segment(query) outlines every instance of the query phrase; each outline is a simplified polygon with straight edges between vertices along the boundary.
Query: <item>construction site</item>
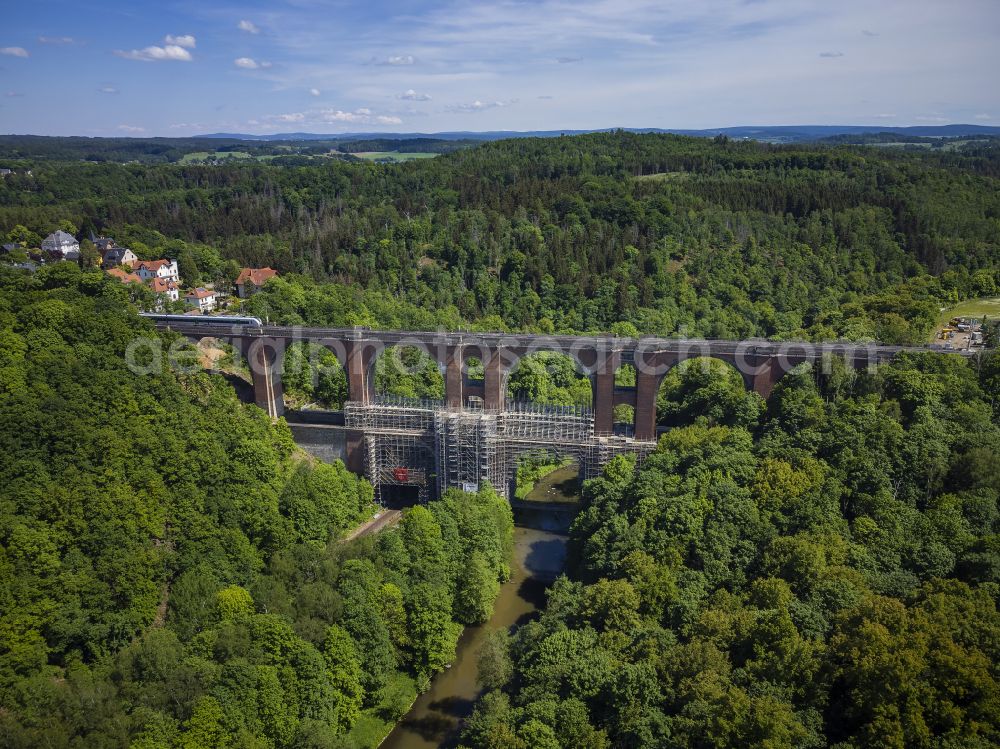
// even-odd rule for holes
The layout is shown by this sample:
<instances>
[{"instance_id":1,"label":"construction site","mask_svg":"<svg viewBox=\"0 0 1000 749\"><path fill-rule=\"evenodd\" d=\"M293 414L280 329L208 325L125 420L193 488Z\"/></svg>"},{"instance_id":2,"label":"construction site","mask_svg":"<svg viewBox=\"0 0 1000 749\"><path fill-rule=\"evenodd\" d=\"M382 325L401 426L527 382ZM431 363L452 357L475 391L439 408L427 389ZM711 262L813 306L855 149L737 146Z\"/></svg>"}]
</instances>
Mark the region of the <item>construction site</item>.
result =
<instances>
[{"instance_id":1,"label":"construction site","mask_svg":"<svg viewBox=\"0 0 1000 749\"><path fill-rule=\"evenodd\" d=\"M570 459L579 466L580 479L593 478L614 455L632 452L642 459L656 444L621 435L597 436L594 431L594 419L590 408L553 406L524 402L508 402L502 410L486 410L482 408L450 408L440 401L426 401L380 396L369 402L346 402L344 409L345 428L363 433L365 472L373 484L377 500L386 505L403 497L423 502L441 495L448 487L476 492L485 481L505 495L511 496L519 462L527 455L547 454L562 460Z\"/></svg>"}]
</instances>

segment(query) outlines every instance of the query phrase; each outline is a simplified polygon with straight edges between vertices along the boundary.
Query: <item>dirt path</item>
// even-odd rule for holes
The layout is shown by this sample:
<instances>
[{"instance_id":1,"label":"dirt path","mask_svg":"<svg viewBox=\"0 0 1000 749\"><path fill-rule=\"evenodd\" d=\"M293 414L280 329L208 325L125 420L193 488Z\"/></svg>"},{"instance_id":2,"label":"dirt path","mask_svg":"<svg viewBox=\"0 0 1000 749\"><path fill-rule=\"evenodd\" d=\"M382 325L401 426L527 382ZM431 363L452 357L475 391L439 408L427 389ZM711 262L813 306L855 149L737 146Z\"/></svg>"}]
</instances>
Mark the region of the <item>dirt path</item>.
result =
<instances>
[{"instance_id":1,"label":"dirt path","mask_svg":"<svg viewBox=\"0 0 1000 749\"><path fill-rule=\"evenodd\" d=\"M341 541L344 543L351 541L362 536L378 532L396 523L400 520L402 513L400 510L386 510L381 512L378 516L364 523L353 530Z\"/></svg>"}]
</instances>

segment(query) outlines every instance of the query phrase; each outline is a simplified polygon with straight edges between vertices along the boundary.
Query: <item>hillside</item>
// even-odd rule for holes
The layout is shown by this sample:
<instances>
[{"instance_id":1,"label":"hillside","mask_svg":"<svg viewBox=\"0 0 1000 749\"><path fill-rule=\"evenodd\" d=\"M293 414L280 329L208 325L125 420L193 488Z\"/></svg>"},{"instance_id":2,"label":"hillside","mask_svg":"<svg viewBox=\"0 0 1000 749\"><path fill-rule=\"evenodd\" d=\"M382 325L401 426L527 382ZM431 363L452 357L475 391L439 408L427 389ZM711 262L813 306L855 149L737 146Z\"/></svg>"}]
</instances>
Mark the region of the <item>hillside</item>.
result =
<instances>
[{"instance_id":1,"label":"hillside","mask_svg":"<svg viewBox=\"0 0 1000 749\"><path fill-rule=\"evenodd\" d=\"M602 477L584 485L584 508L571 529L568 573L549 590L545 614L512 634L498 633L480 662L480 679L486 689L465 729L465 747L838 747L992 747L1000 743L1000 545L1000 358L979 370L955 358L921 355L902 358L871 376L842 370L823 377L811 371L785 377L767 404L748 404L740 383L690 368L674 391L679 419L637 471L629 460L617 457Z\"/></svg>"},{"instance_id":2,"label":"hillside","mask_svg":"<svg viewBox=\"0 0 1000 749\"><path fill-rule=\"evenodd\" d=\"M431 675L448 663L463 625L480 621L505 570L511 526L509 506L492 492L453 495L405 514L400 529L341 545L338 537L372 512L372 487L340 465L315 464L295 450L287 424L273 424L260 409L243 406L222 378L159 367L166 342L138 317L119 282L64 262L33 275L0 269L0 743L7 747L70 746L140 747L301 746L374 746Z\"/></svg>"},{"instance_id":3,"label":"hillside","mask_svg":"<svg viewBox=\"0 0 1000 749\"><path fill-rule=\"evenodd\" d=\"M745 337L878 339L889 342L923 342L941 307L964 298L994 294L1000 279L1000 151L972 144L945 152L902 152L876 148L789 146L622 132L558 138L498 141L402 165L333 162L292 167L265 163L200 166L88 164L57 161L36 162L31 177L18 173L0 183L0 231L9 232L20 224L41 237L66 219L84 234L107 233L144 253L190 254L197 281L225 280L234 263L305 276L259 301L277 320L320 324L381 321L356 295L388 296L442 324L472 323L496 328L583 331L628 324L643 332L727 338ZM351 316L327 297L351 300Z\"/></svg>"}]
</instances>

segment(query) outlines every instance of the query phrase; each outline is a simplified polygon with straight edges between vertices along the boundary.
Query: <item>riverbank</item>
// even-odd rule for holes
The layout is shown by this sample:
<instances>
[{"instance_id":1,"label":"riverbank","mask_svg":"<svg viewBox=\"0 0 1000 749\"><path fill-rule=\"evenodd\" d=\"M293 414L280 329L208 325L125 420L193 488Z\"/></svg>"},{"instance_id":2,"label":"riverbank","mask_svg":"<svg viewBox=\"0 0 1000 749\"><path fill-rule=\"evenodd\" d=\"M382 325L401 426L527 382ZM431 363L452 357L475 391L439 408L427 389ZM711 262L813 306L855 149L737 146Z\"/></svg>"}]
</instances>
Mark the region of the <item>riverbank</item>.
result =
<instances>
[{"instance_id":1,"label":"riverbank","mask_svg":"<svg viewBox=\"0 0 1000 749\"><path fill-rule=\"evenodd\" d=\"M501 587L491 618L486 624L466 628L458 644L456 658L449 668L435 677L430 689L418 697L412 707L380 745L380 749L432 749L454 743L462 720L470 715L480 691L476 680L478 652L488 633L503 628L513 630L534 618L545 604L545 588L561 573L565 563L567 537L562 533L519 526L515 528L515 537L510 580Z\"/></svg>"}]
</instances>

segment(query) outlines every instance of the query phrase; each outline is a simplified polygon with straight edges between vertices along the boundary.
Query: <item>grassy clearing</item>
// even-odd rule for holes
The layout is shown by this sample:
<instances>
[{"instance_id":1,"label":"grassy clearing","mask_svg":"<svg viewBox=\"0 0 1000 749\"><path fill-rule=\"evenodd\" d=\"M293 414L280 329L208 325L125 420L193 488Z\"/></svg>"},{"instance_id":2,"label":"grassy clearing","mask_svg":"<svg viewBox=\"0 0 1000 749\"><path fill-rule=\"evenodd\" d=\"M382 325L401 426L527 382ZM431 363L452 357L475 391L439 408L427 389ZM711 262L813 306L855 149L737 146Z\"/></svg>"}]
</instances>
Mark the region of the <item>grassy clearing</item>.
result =
<instances>
[{"instance_id":1,"label":"grassy clearing","mask_svg":"<svg viewBox=\"0 0 1000 749\"><path fill-rule=\"evenodd\" d=\"M415 152L359 152L351 154L357 157L373 161L384 160L390 160L394 162L402 162L411 160L433 158L439 155L435 153Z\"/></svg>"},{"instance_id":2,"label":"grassy clearing","mask_svg":"<svg viewBox=\"0 0 1000 749\"><path fill-rule=\"evenodd\" d=\"M1000 297L968 300L942 310L939 315L934 331L931 336L930 341L936 340L936 334L954 317L969 317L981 319L985 317L992 319L1000 319Z\"/></svg>"},{"instance_id":3,"label":"grassy clearing","mask_svg":"<svg viewBox=\"0 0 1000 749\"><path fill-rule=\"evenodd\" d=\"M246 159L264 161L274 159L275 155L252 155L248 152L238 151L218 151L216 152L194 152L186 154L181 158L179 163L183 164L190 163L198 163L207 160L218 160L237 159L242 160Z\"/></svg>"}]
</instances>

